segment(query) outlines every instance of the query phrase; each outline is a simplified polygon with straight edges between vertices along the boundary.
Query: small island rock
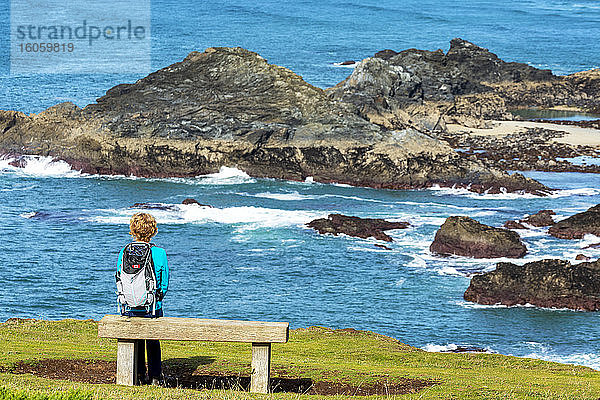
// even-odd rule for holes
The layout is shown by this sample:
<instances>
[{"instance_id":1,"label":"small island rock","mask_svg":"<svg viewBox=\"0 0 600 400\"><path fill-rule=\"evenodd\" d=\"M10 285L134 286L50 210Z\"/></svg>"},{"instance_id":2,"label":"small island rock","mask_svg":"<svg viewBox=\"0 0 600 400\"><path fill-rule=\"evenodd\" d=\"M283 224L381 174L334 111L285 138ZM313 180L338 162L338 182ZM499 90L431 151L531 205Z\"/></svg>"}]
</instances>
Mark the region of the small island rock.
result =
<instances>
[{"instance_id":1,"label":"small island rock","mask_svg":"<svg viewBox=\"0 0 600 400\"><path fill-rule=\"evenodd\" d=\"M430 246L430 250L434 253L445 255L457 255L478 258L495 258L504 257L517 258L522 257L526 254L527 250L525 246L521 241L519 235L515 232L500 228L496 228L482 224L468 217L462 216L453 216L448 218L436 233L434 241Z\"/></svg>"},{"instance_id":2,"label":"small island rock","mask_svg":"<svg viewBox=\"0 0 600 400\"><path fill-rule=\"evenodd\" d=\"M470 285L464 294L464 300L486 305L502 304L509 306L530 304L541 307L554 308L567 308L577 310L595 311L600 309L600 262L585 262L573 265L567 261L555 259L549 259L527 263L522 266L511 263L498 263L496 270L472 277Z\"/></svg>"},{"instance_id":3,"label":"small island rock","mask_svg":"<svg viewBox=\"0 0 600 400\"><path fill-rule=\"evenodd\" d=\"M331 214L326 218L322 218L311 221L307 226L316 230L321 234L325 234L329 233L335 235L344 234L365 239L370 237L387 242L393 242L392 238L383 231L387 230L400 229L406 229L410 224L407 222L390 222L383 219L379 219L363 218L338 214Z\"/></svg>"}]
</instances>

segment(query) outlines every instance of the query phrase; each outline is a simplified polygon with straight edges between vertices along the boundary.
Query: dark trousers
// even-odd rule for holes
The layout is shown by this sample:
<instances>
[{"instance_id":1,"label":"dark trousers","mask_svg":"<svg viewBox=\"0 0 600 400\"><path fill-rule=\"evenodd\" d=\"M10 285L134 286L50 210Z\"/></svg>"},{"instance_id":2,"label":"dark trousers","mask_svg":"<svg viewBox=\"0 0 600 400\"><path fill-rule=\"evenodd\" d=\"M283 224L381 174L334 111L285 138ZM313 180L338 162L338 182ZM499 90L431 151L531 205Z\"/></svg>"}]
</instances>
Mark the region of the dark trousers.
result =
<instances>
[{"instance_id":1,"label":"dark trousers","mask_svg":"<svg viewBox=\"0 0 600 400\"><path fill-rule=\"evenodd\" d=\"M137 368L138 374L142 377L146 375L145 353L146 353L148 362L148 377L150 381L153 378L160 378L161 374L161 355L160 344L158 340L138 340L138 349Z\"/></svg>"},{"instance_id":2,"label":"dark trousers","mask_svg":"<svg viewBox=\"0 0 600 400\"><path fill-rule=\"evenodd\" d=\"M145 360L147 355L148 367L148 376L150 381L154 378L160 378L162 370L161 361L161 357L160 342L157 340L145 340L137 340L138 347L137 366L137 372L139 376L144 377L146 374L146 364ZM163 311L159 308L153 316L152 313L138 312L134 310L126 311L122 312L122 315L132 317L155 318L163 317Z\"/></svg>"}]
</instances>

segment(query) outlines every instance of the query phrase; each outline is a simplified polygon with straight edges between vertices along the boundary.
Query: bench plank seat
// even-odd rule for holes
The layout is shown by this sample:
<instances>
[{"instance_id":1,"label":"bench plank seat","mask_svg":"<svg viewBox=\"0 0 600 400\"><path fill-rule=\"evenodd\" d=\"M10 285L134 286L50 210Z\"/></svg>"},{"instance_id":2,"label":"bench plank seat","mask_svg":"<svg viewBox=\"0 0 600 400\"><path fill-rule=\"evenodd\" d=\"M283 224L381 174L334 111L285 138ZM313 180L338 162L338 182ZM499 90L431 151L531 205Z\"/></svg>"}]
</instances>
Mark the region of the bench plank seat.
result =
<instances>
[{"instance_id":1,"label":"bench plank seat","mask_svg":"<svg viewBox=\"0 0 600 400\"><path fill-rule=\"evenodd\" d=\"M271 343L286 343L289 338L289 322L269 322L163 317L154 319L150 318L128 317L116 315L106 315L100 321L98 327L98 337L117 339L117 384L130 385L136 385L137 374L135 361L138 356L136 340L148 339L153 340L202 341L235 342L245 342L252 343L252 367L250 391L260 393L268 393L269 387L271 356Z\"/></svg>"},{"instance_id":2,"label":"bench plank seat","mask_svg":"<svg viewBox=\"0 0 600 400\"><path fill-rule=\"evenodd\" d=\"M154 319L148 318L132 318L115 315L106 315L101 320L98 327L99 337L126 339L177 340L232 342L254 342L287 343L289 336L289 322L265 322L207 319L164 317Z\"/></svg>"}]
</instances>

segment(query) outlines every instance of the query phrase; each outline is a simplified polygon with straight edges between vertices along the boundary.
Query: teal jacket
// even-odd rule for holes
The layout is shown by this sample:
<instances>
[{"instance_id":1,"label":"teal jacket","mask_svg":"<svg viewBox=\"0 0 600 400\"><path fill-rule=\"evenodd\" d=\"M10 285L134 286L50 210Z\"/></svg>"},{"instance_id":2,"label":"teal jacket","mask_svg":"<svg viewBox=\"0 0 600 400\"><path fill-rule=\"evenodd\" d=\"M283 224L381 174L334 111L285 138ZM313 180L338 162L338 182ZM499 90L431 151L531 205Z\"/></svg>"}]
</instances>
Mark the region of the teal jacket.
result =
<instances>
[{"instance_id":1,"label":"teal jacket","mask_svg":"<svg viewBox=\"0 0 600 400\"><path fill-rule=\"evenodd\" d=\"M157 282L157 288L161 290L164 296L168 290L169 278L169 270L166 252L163 248L153 246L151 250ZM124 248L120 250L117 265L117 270L120 274L121 268ZM157 301L156 308L157 310L162 308L162 301Z\"/></svg>"}]
</instances>

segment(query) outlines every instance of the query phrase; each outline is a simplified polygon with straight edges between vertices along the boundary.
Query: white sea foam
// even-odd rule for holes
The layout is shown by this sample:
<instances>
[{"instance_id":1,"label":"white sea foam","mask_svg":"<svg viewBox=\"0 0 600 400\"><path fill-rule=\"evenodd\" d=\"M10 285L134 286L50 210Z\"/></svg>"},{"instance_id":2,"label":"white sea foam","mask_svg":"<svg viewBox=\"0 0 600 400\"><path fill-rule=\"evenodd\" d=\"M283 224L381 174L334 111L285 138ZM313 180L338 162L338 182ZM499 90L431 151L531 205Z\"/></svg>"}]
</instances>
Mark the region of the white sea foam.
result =
<instances>
[{"instance_id":1,"label":"white sea foam","mask_svg":"<svg viewBox=\"0 0 600 400\"><path fill-rule=\"evenodd\" d=\"M489 309L504 308L508 308L508 306L502 304L488 305L484 305L476 303L464 301L454 301L452 303L464 308L469 309Z\"/></svg>"},{"instance_id":2,"label":"white sea foam","mask_svg":"<svg viewBox=\"0 0 600 400\"><path fill-rule=\"evenodd\" d=\"M508 192L503 188L501 188L501 193L493 194L485 192L486 193L478 193L468 190L468 188L450 187L440 187L439 185L435 185L425 190L433 191L434 195L441 196L449 195L467 197L482 200L502 200L525 199L538 199L544 197L528 193ZM594 196L600 194L600 189L596 188L578 188L576 189L571 189L555 190L548 194L547 198L558 198L576 196Z\"/></svg>"},{"instance_id":3,"label":"white sea foam","mask_svg":"<svg viewBox=\"0 0 600 400\"><path fill-rule=\"evenodd\" d=\"M518 304L513 306L509 306L498 303L493 305L485 305L464 301L456 301L452 303L464 308L473 309L499 308L512 308L533 309L549 311L558 312L571 312L578 313L586 311L582 311L565 308L556 308L540 307L529 303L523 304Z\"/></svg>"},{"instance_id":4,"label":"white sea foam","mask_svg":"<svg viewBox=\"0 0 600 400\"><path fill-rule=\"evenodd\" d=\"M327 213L310 211L283 210L248 206L240 207L215 208L191 204L193 205L172 205L178 210L152 210L151 212L159 223L170 224L183 224L192 223L196 224L217 223L234 225L239 224L244 225L244 229L254 229L268 227L302 226L313 219L325 217ZM98 210L101 214L91 218L93 222L112 224L128 224L130 218L137 209L120 209Z\"/></svg>"},{"instance_id":5,"label":"white sea foam","mask_svg":"<svg viewBox=\"0 0 600 400\"><path fill-rule=\"evenodd\" d=\"M25 176L47 178L54 178L65 177L70 178L83 176L80 171L73 170L69 164L61 160L56 160L52 157L32 156L23 156L20 161L22 166L17 167L9 164L15 160L14 158L6 157L0 158L0 171L6 173L13 173Z\"/></svg>"},{"instance_id":6,"label":"white sea foam","mask_svg":"<svg viewBox=\"0 0 600 400\"><path fill-rule=\"evenodd\" d=\"M335 183L335 182L330 185L334 186L348 188L355 187L349 184L339 183Z\"/></svg>"},{"instance_id":7,"label":"white sea foam","mask_svg":"<svg viewBox=\"0 0 600 400\"><path fill-rule=\"evenodd\" d=\"M19 216L26 219L30 219L37 215L37 212L25 212L20 214L19 215Z\"/></svg>"},{"instance_id":8,"label":"white sea foam","mask_svg":"<svg viewBox=\"0 0 600 400\"><path fill-rule=\"evenodd\" d=\"M192 180L187 179L186 182L193 183L211 185L226 185L252 183L256 181L245 172L236 168L222 166L217 174L216 173L198 176L196 179Z\"/></svg>"},{"instance_id":9,"label":"white sea foam","mask_svg":"<svg viewBox=\"0 0 600 400\"><path fill-rule=\"evenodd\" d=\"M596 353L579 353L568 355L542 354L535 353L531 353L523 357L529 358L540 359L547 361L556 362L565 364L580 365L589 367L596 370L600 370L600 355Z\"/></svg>"},{"instance_id":10,"label":"white sea foam","mask_svg":"<svg viewBox=\"0 0 600 400\"><path fill-rule=\"evenodd\" d=\"M264 193L259 193L251 195L243 193L237 193L243 195L247 195L260 198L264 198L285 201L293 201L310 200L314 199L319 198L319 196L309 195L304 195L297 192L283 193L273 193L268 192Z\"/></svg>"}]
</instances>

